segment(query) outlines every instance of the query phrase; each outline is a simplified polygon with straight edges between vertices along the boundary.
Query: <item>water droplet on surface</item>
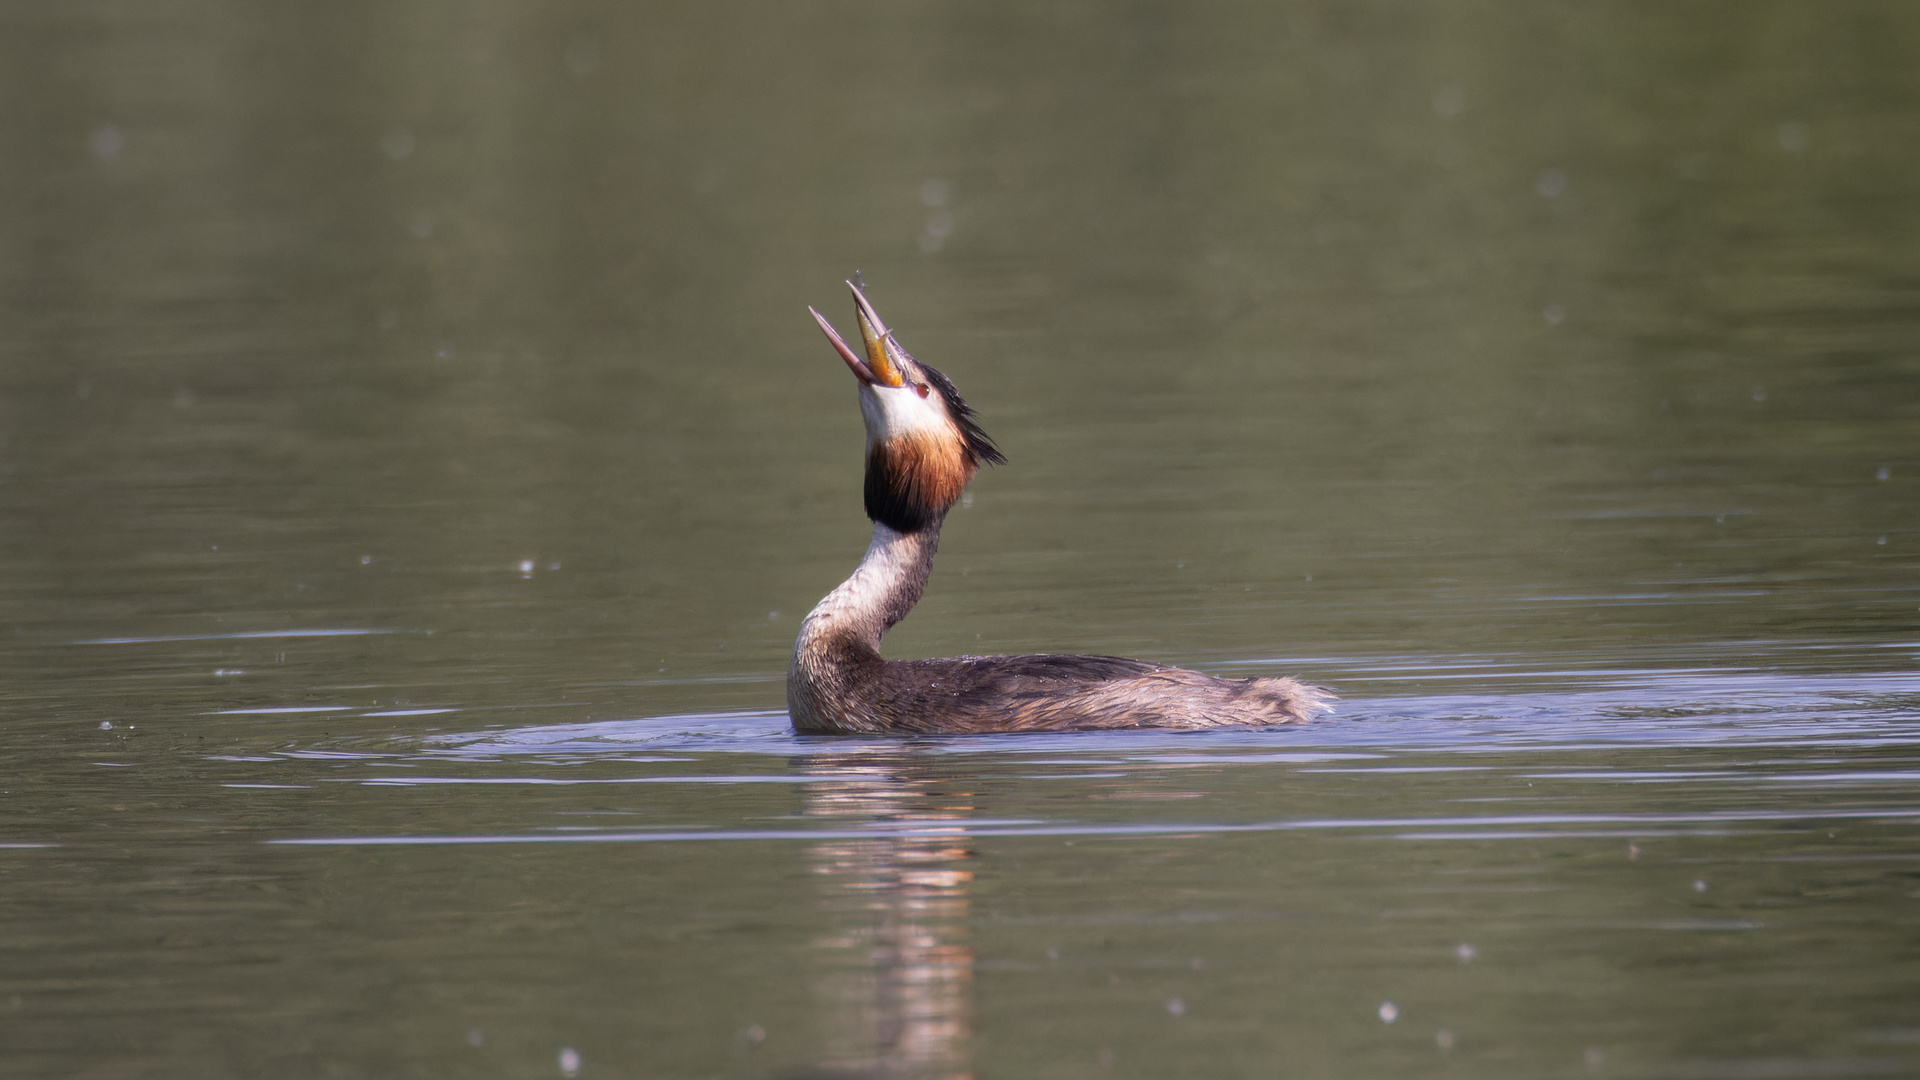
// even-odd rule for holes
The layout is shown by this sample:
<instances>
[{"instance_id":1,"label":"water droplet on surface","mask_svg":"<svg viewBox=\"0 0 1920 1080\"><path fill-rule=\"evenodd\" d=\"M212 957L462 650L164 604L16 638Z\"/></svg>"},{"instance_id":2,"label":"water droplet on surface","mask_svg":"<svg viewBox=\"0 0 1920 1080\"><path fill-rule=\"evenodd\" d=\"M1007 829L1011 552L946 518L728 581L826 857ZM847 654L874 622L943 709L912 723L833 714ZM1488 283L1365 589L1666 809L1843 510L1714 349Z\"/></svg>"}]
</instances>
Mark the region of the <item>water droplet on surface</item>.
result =
<instances>
[{"instance_id":1,"label":"water droplet on surface","mask_svg":"<svg viewBox=\"0 0 1920 1080\"><path fill-rule=\"evenodd\" d=\"M1877 538L1877 545L1883 546L1887 544L1887 536L1882 535Z\"/></svg>"},{"instance_id":2,"label":"water droplet on surface","mask_svg":"<svg viewBox=\"0 0 1920 1080\"><path fill-rule=\"evenodd\" d=\"M1454 953L1461 963L1471 962L1477 955L1477 948L1469 943L1462 943L1456 946Z\"/></svg>"},{"instance_id":3,"label":"water droplet on surface","mask_svg":"<svg viewBox=\"0 0 1920 1080\"><path fill-rule=\"evenodd\" d=\"M415 137L409 129L401 127L388 130L380 140L381 150L390 158L397 161L406 159L414 153L416 146Z\"/></svg>"},{"instance_id":4,"label":"water droplet on surface","mask_svg":"<svg viewBox=\"0 0 1920 1080\"><path fill-rule=\"evenodd\" d=\"M373 556L364 554L358 558L361 565L370 565Z\"/></svg>"},{"instance_id":5,"label":"water droplet on surface","mask_svg":"<svg viewBox=\"0 0 1920 1080\"><path fill-rule=\"evenodd\" d=\"M1391 1024L1399 1017L1399 1008L1391 1001L1385 1001L1378 1007L1378 1014L1382 1022Z\"/></svg>"},{"instance_id":6,"label":"water droplet on surface","mask_svg":"<svg viewBox=\"0 0 1920 1080\"><path fill-rule=\"evenodd\" d=\"M918 242L921 249L929 253L936 252L942 248L946 239L953 229L953 217L949 211L939 210L929 216Z\"/></svg>"},{"instance_id":7,"label":"water droplet on surface","mask_svg":"<svg viewBox=\"0 0 1920 1080\"><path fill-rule=\"evenodd\" d=\"M1542 314L1544 321L1551 326L1558 326L1564 321L1566 314L1565 309L1559 304L1550 304L1543 309Z\"/></svg>"},{"instance_id":8,"label":"water droplet on surface","mask_svg":"<svg viewBox=\"0 0 1920 1080\"><path fill-rule=\"evenodd\" d=\"M1886 466L1882 466L1877 469L1876 479L1883 481L1889 479L1891 474L1890 468Z\"/></svg>"},{"instance_id":9,"label":"water droplet on surface","mask_svg":"<svg viewBox=\"0 0 1920 1080\"><path fill-rule=\"evenodd\" d=\"M753 1024L746 1030L745 1034L748 1040L757 1044L765 1041L767 1034L765 1028L758 1024Z\"/></svg>"},{"instance_id":10,"label":"water droplet on surface","mask_svg":"<svg viewBox=\"0 0 1920 1080\"><path fill-rule=\"evenodd\" d=\"M1186 1006L1182 998L1175 997L1167 1000L1165 1004L1165 1008L1170 1015L1177 1017L1183 1016L1186 1011Z\"/></svg>"},{"instance_id":11,"label":"water droplet on surface","mask_svg":"<svg viewBox=\"0 0 1920 1080\"><path fill-rule=\"evenodd\" d=\"M123 149L124 137L116 125L108 124L96 128L90 135L88 141L89 149L98 157L104 160L116 157Z\"/></svg>"},{"instance_id":12,"label":"water droplet on surface","mask_svg":"<svg viewBox=\"0 0 1920 1080\"><path fill-rule=\"evenodd\" d=\"M470 1047L479 1048L484 1044L484 1034L482 1029L476 1027L468 1030L466 1034L466 1042Z\"/></svg>"},{"instance_id":13,"label":"water droplet on surface","mask_svg":"<svg viewBox=\"0 0 1920 1080\"><path fill-rule=\"evenodd\" d=\"M767 617L770 621L778 619L780 613L776 610L768 612Z\"/></svg>"},{"instance_id":14,"label":"water droplet on surface","mask_svg":"<svg viewBox=\"0 0 1920 1080\"><path fill-rule=\"evenodd\" d=\"M947 205L951 193L950 182L943 178L928 178L920 187L919 196L924 205L930 208L937 208Z\"/></svg>"},{"instance_id":15,"label":"water droplet on surface","mask_svg":"<svg viewBox=\"0 0 1920 1080\"><path fill-rule=\"evenodd\" d=\"M530 576L535 568L535 562L531 559L523 559L518 564L518 570L524 575Z\"/></svg>"},{"instance_id":16,"label":"water droplet on surface","mask_svg":"<svg viewBox=\"0 0 1920 1080\"><path fill-rule=\"evenodd\" d=\"M1447 1029L1441 1029L1436 1033L1435 1042L1439 1049L1444 1050L1449 1050L1453 1048L1455 1041L1453 1033Z\"/></svg>"},{"instance_id":17,"label":"water droplet on surface","mask_svg":"<svg viewBox=\"0 0 1920 1080\"><path fill-rule=\"evenodd\" d=\"M99 725L98 724L100 730L112 730L113 726L112 721L101 721Z\"/></svg>"},{"instance_id":18,"label":"water droplet on surface","mask_svg":"<svg viewBox=\"0 0 1920 1080\"><path fill-rule=\"evenodd\" d=\"M1708 889L1708 883L1703 879L1696 879L1693 883L1693 889L1698 893L1705 893Z\"/></svg>"},{"instance_id":19,"label":"water droplet on surface","mask_svg":"<svg viewBox=\"0 0 1920 1080\"><path fill-rule=\"evenodd\" d=\"M1540 173L1536 180L1535 187L1539 194L1547 198L1554 198L1564 193L1568 186L1568 175L1560 168L1550 168Z\"/></svg>"},{"instance_id":20,"label":"water droplet on surface","mask_svg":"<svg viewBox=\"0 0 1920 1080\"><path fill-rule=\"evenodd\" d=\"M601 61L598 43L589 38L577 37L568 45L563 58L565 65L575 76L584 78L597 70Z\"/></svg>"},{"instance_id":21,"label":"water droplet on surface","mask_svg":"<svg viewBox=\"0 0 1920 1080\"><path fill-rule=\"evenodd\" d=\"M573 1047L564 1047L559 1051L558 1060L559 1066L563 1075L569 1077L577 1075L581 1066L581 1054Z\"/></svg>"}]
</instances>

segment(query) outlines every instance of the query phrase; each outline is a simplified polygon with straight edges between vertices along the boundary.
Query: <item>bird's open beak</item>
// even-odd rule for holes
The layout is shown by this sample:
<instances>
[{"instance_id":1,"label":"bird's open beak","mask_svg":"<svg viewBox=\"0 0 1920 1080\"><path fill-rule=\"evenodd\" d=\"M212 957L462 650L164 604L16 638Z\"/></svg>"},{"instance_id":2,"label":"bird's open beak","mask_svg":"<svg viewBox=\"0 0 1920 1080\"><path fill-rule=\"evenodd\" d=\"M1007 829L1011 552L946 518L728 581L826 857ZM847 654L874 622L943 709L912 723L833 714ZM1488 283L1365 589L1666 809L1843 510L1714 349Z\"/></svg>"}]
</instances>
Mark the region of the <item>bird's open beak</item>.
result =
<instances>
[{"instance_id":1,"label":"bird's open beak","mask_svg":"<svg viewBox=\"0 0 1920 1080\"><path fill-rule=\"evenodd\" d=\"M889 354L894 347L888 339L889 331L857 285L848 281L856 302L856 312L867 356L864 360L850 349L827 319L813 308L809 309L832 345L863 385L883 385L896 388L905 384L899 367Z\"/></svg>"}]
</instances>

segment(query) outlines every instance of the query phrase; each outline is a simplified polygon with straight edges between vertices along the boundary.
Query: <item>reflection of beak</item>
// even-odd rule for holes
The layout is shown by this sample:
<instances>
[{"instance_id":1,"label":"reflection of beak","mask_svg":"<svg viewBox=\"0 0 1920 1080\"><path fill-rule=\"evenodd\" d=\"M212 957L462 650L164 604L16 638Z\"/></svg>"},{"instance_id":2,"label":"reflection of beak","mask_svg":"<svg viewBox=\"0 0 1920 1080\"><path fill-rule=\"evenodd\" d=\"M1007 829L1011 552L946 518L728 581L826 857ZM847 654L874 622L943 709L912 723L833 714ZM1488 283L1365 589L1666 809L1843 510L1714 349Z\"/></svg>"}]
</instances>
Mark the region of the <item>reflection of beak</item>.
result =
<instances>
[{"instance_id":1,"label":"reflection of beak","mask_svg":"<svg viewBox=\"0 0 1920 1080\"><path fill-rule=\"evenodd\" d=\"M889 353L888 330L859 288L850 281L848 285L853 292L857 307L856 311L867 356L864 361L851 350L824 316L810 307L810 311L836 350L863 385L878 384L893 387L904 386L904 379Z\"/></svg>"}]
</instances>

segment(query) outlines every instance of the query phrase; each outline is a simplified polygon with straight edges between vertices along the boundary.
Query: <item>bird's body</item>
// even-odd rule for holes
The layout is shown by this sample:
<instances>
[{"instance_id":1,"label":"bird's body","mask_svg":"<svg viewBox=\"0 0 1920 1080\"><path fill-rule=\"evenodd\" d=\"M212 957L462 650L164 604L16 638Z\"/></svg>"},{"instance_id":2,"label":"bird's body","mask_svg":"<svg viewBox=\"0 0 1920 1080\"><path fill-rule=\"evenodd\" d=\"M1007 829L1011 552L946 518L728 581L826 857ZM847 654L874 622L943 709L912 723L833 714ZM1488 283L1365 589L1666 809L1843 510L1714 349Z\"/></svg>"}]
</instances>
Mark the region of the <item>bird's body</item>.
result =
<instances>
[{"instance_id":1,"label":"bird's body","mask_svg":"<svg viewBox=\"0 0 1920 1080\"><path fill-rule=\"evenodd\" d=\"M1132 659L1082 655L979 656L907 661L885 660L879 652L881 637L918 603L931 571L942 522L982 461L1004 461L947 378L902 351L857 286L853 286L867 357L856 356L816 311L815 317L860 382L860 400L868 437L865 501L875 536L854 574L819 603L803 622L788 675L787 698L794 728L803 733L977 733L1142 728L1203 728L1300 722L1327 708L1327 692L1288 678L1227 679Z\"/></svg>"}]
</instances>

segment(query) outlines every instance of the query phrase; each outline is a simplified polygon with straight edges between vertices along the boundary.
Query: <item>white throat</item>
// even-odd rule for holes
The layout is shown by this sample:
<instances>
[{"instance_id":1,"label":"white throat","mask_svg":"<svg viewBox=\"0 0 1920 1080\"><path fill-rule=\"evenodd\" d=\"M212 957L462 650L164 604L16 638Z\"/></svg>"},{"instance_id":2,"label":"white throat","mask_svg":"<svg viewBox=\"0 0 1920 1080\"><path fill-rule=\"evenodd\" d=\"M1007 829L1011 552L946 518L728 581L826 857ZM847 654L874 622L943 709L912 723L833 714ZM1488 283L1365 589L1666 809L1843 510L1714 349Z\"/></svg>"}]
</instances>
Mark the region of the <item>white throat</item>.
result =
<instances>
[{"instance_id":1,"label":"white throat","mask_svg":"<svg viewBox=\"0 0 1920 1080\"><path fill-rule=\"evenodd\" d=\"M862 385L859 389L859 400L869 444L918 435L937 436L944 439L955 438L954 425L936 391L923 399L910 381L907 386Z\"/></svg>"}]
</instances>

